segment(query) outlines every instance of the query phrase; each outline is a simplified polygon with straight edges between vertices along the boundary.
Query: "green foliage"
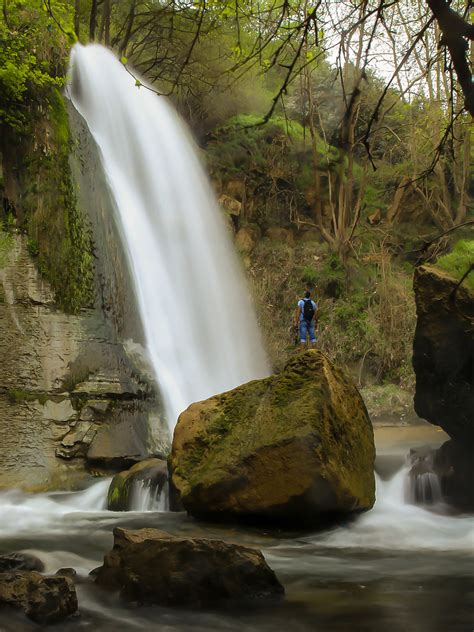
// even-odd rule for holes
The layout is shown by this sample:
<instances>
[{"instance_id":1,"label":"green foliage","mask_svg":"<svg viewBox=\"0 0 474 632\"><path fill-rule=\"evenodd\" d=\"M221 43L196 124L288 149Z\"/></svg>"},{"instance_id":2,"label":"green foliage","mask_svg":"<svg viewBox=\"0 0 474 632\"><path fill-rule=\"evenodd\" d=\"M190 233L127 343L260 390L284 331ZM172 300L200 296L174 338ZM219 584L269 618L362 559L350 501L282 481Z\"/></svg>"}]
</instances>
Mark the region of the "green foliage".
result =
<instances>
[{"instance_id":1,"label":"green foliage","mask_svg":"<svg viewBox=\"0 0 474 632\"><path fill-rule=\"evenodd\" d=\"M315 268L311 266L305 266L300 269L300 277L302 282L308 286L314 287L318 280L318 274Z\"/></svg>"},{"instance_id":2,"label":"green foliage","mask_svg":"<svg viewBox=\"0 0 474 632\"><path fill-rule=\"evenodd\" d=\"M457 242L452 252L442 257L436 262L436 266L444 270L454 278L460 280L461 278L474 263L474 240L462 240ZM474 289L474 272L471 272L463 282L470 287Z\"/></svg>"},{"instance_id":3,"label":"green foliage","mask_svg":"<svg viewBox=\"0 0 474 632\"><path fill-rule=\"evenodd\" d=\"M45 3L41 0L31 0L27 3L20 0L12 0L4 3L4 19L0 21L0 122L22 131L29 124L28 103L31 98L40 98L45 91L63 86L64 80L63 71L67 49L73 39L71 7L65 2L54 0L50 2L56 21L50 16Z\"/></svg>"},{"instance_id":4,"label":"green foliage","mask_svg":"<svg viewBox=\"0 0 474 632\"><path fill-rule=\"evenodd\" d=\"M9 253L12 247L13 243L13 238L11 234L7 232L4 232L0 227L0 269L6 265Z\"/></svg>"},{"instance_id":5,"label":"green foliage","mask_svg":"<svg viewBox=\"0 0 474 632\"><path fill-rule=\"evenodd\" d=\"M13 389L7 392L8 401L13 404L18 404L37 401L41 404L44 405L49 398L47 394L43 393L39 393L23 390L25 389Z\"/></svg>"},{"instance_id":6,"label":"green foliage","mask_svg":"<svg viewBox=\"0 0 474 632\"><path fill-rule=\"evenodd\" d=\"M327 295L333 298L337 298L341 296L344 290L346 279L346 270L341 260L337 254L332 254L324 261L320 279L320 284Z\"/></svg>"},{"instance_id":7,"label":"green foliage","mask_svg":"<svg viewBox=\"0 0 474 632\"><path fill-rule=\"evenodd\" d=\"M29 254L33 257L37 257L39 254L39 245L36 239L29 239L27 243L27 249Z\"/></svg>"},{"instance_id":8,"label":"green foliage","mask_svg":"<svg viewBox=\"0 0 474 632\"><path fill-rule=\"evenodd\" d=\"M358 264L352 261L345 267L336 255L328 253L325 244L302 242L293 247L273 241L262 240L252 254L252 263L249 274L269 354L275 366L280 368L294 351L294 332L291 328L304 274L315 286L314 296L318 302L319 312L317 331L318 341L317 346L338 364L346 366L356 374L369 372L378 383L390 379L406 386L413 386L411 362L413 334L416 317L412 287L412 269L406 270L401 262L390 260L380 255L380 245L373 236L372 249L378 254L365 257Z\"/></svg>"},{"instance_id":9,"label":"green foliage","mask_svg":"<svg viewBox=\"0 0 474 632\"><path fill-rule=\"evenodd\" d=\"M91 237L78 210L69 166L70 136L67 110L59 89L64 84L68 49L75 39L72 29L73 5L63 0L33 0L27 3L15 0L4 4L4 19L0 23L0 123L4 124L8 137L0 148L8 161L10 171L14 173L21 196L18 203L17 214L21 218L19 228L28 232L28 252L36 259L39 270L51 283L60 308L74 312L93 303L93 283L94 273ZM14 155L8 150L15 145Z\"/></svg>"},{"instance_id":10,"label":"green foliage","mask_svg":"<svg viewBox=\"0 0 474 632\"><path fill-rule=\"evenodd\" d=\"M262 117L257 114L246 114L231 118L226 124L216 129L213 134L213 138L207 147L208 156L211 169L222 172L229 176L241 173L242 169L268 171L270 161L280 154L285 154L291 160L291 144L300 145L304 140L304 131L301 125L294 121L287 121L282 117L275 117L262 126Z\"/></svg>"},{"instance_id":11,"label":"green foliage","mask_svg":"<svg viewBox=\"0 0 474 632\"><path fill-rule=\"evenodd\" d=\"M67 148L70 141L70 135L68 114L65 106L64 99L57 88L53 88L48 94L47 98L49 105L49 119L55 131L56 141L61 148Z\"/></svg>"}]
</instances>

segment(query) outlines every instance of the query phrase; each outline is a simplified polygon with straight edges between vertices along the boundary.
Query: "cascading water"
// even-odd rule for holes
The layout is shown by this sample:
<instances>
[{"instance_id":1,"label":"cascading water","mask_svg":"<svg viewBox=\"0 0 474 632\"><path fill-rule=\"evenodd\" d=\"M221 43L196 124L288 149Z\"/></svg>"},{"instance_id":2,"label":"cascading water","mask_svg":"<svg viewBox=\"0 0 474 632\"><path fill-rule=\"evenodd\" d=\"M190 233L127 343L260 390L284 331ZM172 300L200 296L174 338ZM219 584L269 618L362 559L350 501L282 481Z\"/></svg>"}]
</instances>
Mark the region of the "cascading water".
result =
<instances>
[{"instance_id":1,"label":"cascading water","mask_svg":"<svg viewBox=\"0 0 474 632\"><path fill-rule=\"evenodd\" d=\"M168 484L159 486L153 483L153 481L148 479L139 480L133 481L130 492L130 511L136 511L140 512L155 511L163 512L169 510L168 488Z\"/></svg>"},{"instance_id":2,"label":"cascading water","mask_svg":"<svg viewBox=\"0 0 474 632\"><path fill-rule=\"evenodd\" d=\"M75 45L71 55L71 76L68 93L75 107L84 118L100 150L104 169L116 209L116 219L127 253L146 339L147 348L162 394L171 431L180 412L190 404L253 379L266 376L269 372L255 317L232 246L208 181L200 165L192 142L179 118L167 101L144 87L137 87L135 81L110 51L98 45Z\"/></svg>"}]
</instances>

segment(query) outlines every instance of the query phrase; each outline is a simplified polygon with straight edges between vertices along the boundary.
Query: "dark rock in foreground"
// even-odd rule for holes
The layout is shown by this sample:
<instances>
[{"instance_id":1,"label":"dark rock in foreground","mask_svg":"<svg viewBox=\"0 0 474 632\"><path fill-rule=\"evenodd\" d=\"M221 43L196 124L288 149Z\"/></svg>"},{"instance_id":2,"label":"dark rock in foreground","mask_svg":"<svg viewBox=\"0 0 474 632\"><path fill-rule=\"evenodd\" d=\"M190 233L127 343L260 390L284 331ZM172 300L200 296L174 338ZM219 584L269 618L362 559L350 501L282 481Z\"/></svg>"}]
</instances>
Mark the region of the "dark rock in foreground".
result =
<instances>
[{"instance_id":1,"label":"dark rock in foreground","mask_svg":"<svg viewBox=\"0 0 474 632\"><path fill-rule=\"evenodd\" d=\"M22 609L29 618L41 624L52 623L62 621L77 610L77 598L73 582L68 577L56 576L46 577L35 571L12 571L0 573L0 607L5 606Z\"/></svg>"},{"instance_id":2,"label":"dark rock in foreground","mask_svg":"<svg viewBox=\"0 0 474 632\"><path fill-rule=\"evenodd\" d=\"M120 591L122 598L144 604L156 604L170 606L187 606L200 607L225 600L269 597L282 595L285 591L266 562L260 551L216 540L176 537L156 529L148 528L133 530L114 528L114 548L104 556L104 565L97 570L95 582L104 587Z\"/></svg>"},{"instance_id":3,"label":"dark rock in foreground","mask_svg":"<svg viewBox=\"0 0 474 632\"><path fill-rule=\"evenodd\" d=\"M413 364L416 375L415 407L417 414L432 423L441 427L456 441L464 442L474 447L474 292L463 283L452 296L458 282L442 271L428 266L421 266L415 270L414 282L417 310L417 323L413 351Z\"/></svg>"},{"instance_id":4,"label":"dark rock in foreground","mask_svg":"<svg viewBox=\"0 0 474 632\"><path fill-rule=\"evenodd\" d=\"M290 361L281 373L262 380L256 380L225 393L192 405L180 415L174 434L171 462L172 481L181 495L182 504L189 513L202 518L280 521L299 528L303 522L318 522L339 514L370 509L375 501L374 466L375 452L372 426L362 399L354 384L319 351L313 350L299 355Z\"/></svg>"}]
</instances>

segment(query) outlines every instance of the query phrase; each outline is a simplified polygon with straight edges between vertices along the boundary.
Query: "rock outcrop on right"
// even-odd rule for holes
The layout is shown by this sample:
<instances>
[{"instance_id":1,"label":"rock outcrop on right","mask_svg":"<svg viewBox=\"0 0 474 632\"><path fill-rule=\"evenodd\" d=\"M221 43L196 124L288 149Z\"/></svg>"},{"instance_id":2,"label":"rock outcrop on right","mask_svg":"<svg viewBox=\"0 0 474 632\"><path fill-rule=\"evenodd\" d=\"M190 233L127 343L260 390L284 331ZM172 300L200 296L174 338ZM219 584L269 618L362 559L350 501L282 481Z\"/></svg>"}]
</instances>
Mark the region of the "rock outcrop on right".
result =
<instances>
[{"instance_id":1,"label":"rock outcrop on right","mask_svg":"<svg viewBox=\"0 0 474 632\"><path fill-rule=\"evenodd\" d=\"M464 283L456 289L457 281L441 270L428 266L420 266L415 271L414 286L418 316L413 349L413 364L416 375L415 409L419 416L444 429L454 440L474 444L474 291Z\"/></svg>"},{"instance_id":2,"label":"rock outcrop on right","mask_svg":"<svg viewBox=\"0 0 474 632\"><path fill-rule=\"evenodd\" d=\"M414 286L418 316L413 349L413 364L416 376L415 409L418 415L433 424L442 427L452 438L431 456L429 470L435 473L439 478L444 499L461 510L474 511L474 465L473 461L474 439L474 291L465 283L458 285L458 281L443 271L431 266L420 266L415 270Z\"/></svg>"},{"instance_id":3,"label":"rock outcrop on right","mask_svg":"<svg viewBox=\"0 0 474 632\"><path fill-rule=\"evenodd\" d=\"M207 519L281 522L293 527L300 527L303 522L319 522L341 514L370 509L375 500L374 467L375 452L372 426L362 399L352 381L323 354L315 349L301 354L290 360L282 372L265 379L253 381L202 402L193 404L181 414L175 429L170 466L173 484L180 495L183 506L192 515Z\"/></svg>"}]
</instances>

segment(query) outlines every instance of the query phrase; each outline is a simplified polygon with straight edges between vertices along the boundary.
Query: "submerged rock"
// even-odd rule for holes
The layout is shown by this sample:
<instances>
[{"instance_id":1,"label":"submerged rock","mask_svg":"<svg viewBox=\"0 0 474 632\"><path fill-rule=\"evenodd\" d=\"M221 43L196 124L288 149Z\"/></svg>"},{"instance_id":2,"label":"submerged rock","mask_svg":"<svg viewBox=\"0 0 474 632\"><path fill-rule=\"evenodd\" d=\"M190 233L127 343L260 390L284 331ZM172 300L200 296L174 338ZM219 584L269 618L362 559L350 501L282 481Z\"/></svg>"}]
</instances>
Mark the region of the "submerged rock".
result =
<instances>
[{"instance_id":1,"label":"submerged rock","mask_svg":"<svg viewBox=\"0 0 474 632\"><path fill-rule=\"evenodd\" d=\"M52 623L62 621L77 610L77 598L73 582L69 578L62 576L46 577L35 571L10 571L0 573L0 607L5 606L22 609L29 618L41 624Z\"/></svg>"},{"instance_id":2,"label":"submerged rock","mask_svg":"<svg viewBox=\"0 0 474 632\"><path fill-rule=\"evenodd\" d=\"M417 319L413 350L413 364L416 375L415 407L417 414L430 422L443 428L454 440L474 446L474 292L463 283L453 294L458 282L441 270L427 266L421 266L416 269L414 279L414 288L416 297Z\"/></svg>"},{"instance_id":3,"label":"submerged rock","mask_svg":"<svg viewBox=\"0 0 474 632\"><path fill-rule=\"evenodd\" d=\"M168 469L166 461L155 458L151 458L136 464L128 470L116 474L112 480L108 491L107 500L107 506L109 510L116 511L126 511L143 508L134 506L138 489L145 484L149 489L151 499L163 493L168 481Z\"/></svg>"},{"instance_id":4,"label":"submerged rock","mask_svg":"<svg viewBox=\"0 0 474 632\"><path fill-rule=\"evenodd\" d=\"M182 503L188 512L199 517L234 519L280 520L298 527L302 521L317 521L330 515L370 509L375 499L374 465L375 453L372 426L362 399L353 383L320 352L313 349L292 359L280 374L245 384L233 390L192 405L180 416L174 435L171 461L172 481L181 495Z\"/></svg>"},{"instance_id":5,"label":"submerged rock","mask_svg":"<svg viewBox=\"0 0 474 632\"><path fill-rule=\"evenodd\" d=\"M40 572L44 570L44 564L40 559L30 554L18 552L13 552L0 555L0 572L13 570L30 571L34 570Z\"/></svg>"},{"instance_id":6,"label":"submerged rock","mask_svg":"<svg viewBox=\"0 0 474 632\"><path fill-rule=\"evenodd\" d=\"M104 564L96 573L95 582L101 586L120 591L123 598L141 603L174 606L189 606L198 607L224 600L258 598L283 595L284 590L260 551L216 540L177 537L153 528L134 530L114 528L114 548L104 556Z\"/></svg>"}]
</instances>

